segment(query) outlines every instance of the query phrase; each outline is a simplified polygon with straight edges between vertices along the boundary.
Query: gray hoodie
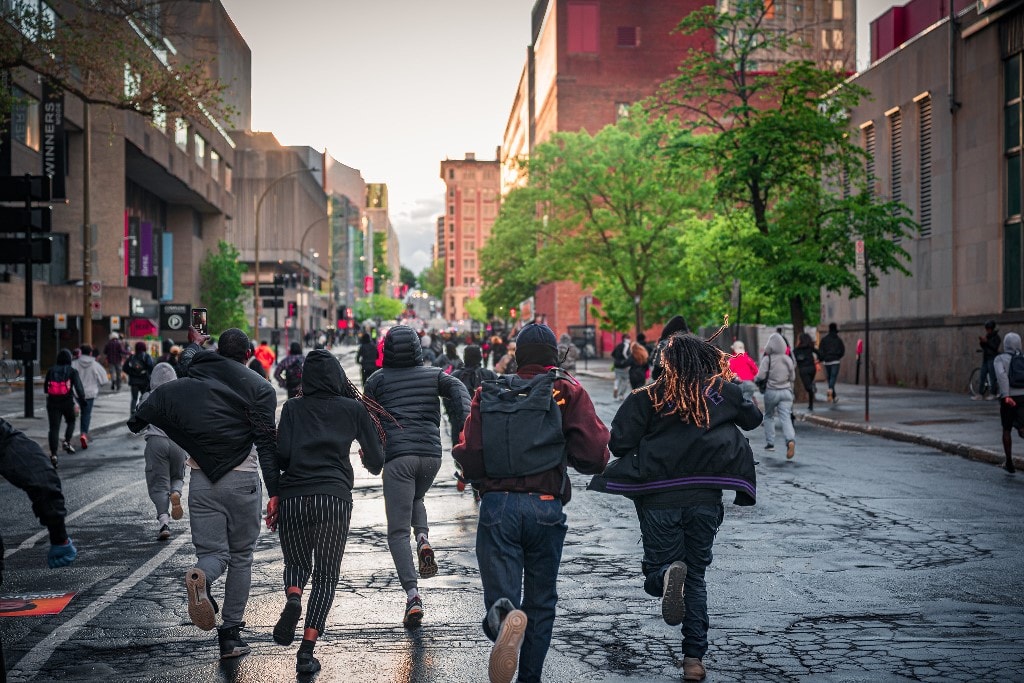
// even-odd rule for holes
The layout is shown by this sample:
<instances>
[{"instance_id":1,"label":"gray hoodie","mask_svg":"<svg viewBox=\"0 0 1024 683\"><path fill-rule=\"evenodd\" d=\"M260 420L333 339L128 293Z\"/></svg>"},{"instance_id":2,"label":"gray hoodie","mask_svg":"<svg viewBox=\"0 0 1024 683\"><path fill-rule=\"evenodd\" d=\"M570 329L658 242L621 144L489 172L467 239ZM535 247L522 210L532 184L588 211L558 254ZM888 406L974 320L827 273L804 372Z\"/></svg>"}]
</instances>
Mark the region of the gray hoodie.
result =
<instances>
[{"instance_id":1,"label":"gray hoodie","mask_svg":"<svg viewBox=\"0 0 1024 683\"><path fill-rule=\"evenodd\" d=\"M1003 353L998 354L993 361L1000 397L1013 396L1013 397L1024 396L1024 387L1010 387L1008 374L1010 362L1013 355L1021 353L1022 349L1021 337L1018 333L1010 332L1003 337Z\"/></svg>"},{"instance_id":2,"label":"gray hoodie","mask_svg":"<svg viewBox=\"0 0 1024 683\"><path fill-rule=\"evenodd\" d=\"M81 379L84 391L84 395L86 399L95 399L98 395L101 386L107 384L109 381L106 370L102 367L94 357L83 355L72 361L72 365L78 372Z\"/></svg>"},{"instance_id":3,"label":"gray hoodie","mask_svg":"<svg viewBox=\"0 0 1024 683\"><path fill-rule=\"evenodd\" d=\"M155 365L150 377L150 391L145 393L140 400L140 405L149 397L150 393L160 386L176 379L177 375L174 367L167 362L162 362ZM145 435L147 439L153 436L168 437L164 431L152 424L147 427Z\"/></svg>"},{"instance_id":4,"label":"gray hoodie","mask_svg":"<svg viewBox=\"0 0 1024 683\"><path fill-rule=\"evenodd\" d=\"M786 342L779 333L773 333L769 338L759 364L759 369L755 380L768 379L767 389L780 390L792 390L796 374L795 363L791 357L786 354Z\"/></svg>"}]
</instances>

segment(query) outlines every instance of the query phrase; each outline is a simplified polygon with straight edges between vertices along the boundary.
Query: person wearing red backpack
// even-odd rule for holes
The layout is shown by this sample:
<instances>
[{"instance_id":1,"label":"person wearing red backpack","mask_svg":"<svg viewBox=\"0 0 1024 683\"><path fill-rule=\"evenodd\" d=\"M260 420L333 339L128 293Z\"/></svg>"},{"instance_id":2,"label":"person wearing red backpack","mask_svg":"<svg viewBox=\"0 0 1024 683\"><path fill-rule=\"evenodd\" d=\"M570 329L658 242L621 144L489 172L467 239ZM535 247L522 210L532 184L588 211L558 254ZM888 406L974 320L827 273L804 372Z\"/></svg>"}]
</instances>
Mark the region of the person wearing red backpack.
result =
<instances>
[{"instance_id":1,"label":"person wearing red backpack","mask_svg":"<svg viewBox=\"0 0 1024 683\"><path fill-rule=\"evenodd\" d=\"M75 401L77 400L80 407L84 406L86 399L83 385L79 374L72 365L72 352L67 349L61 349L57 355L56 364L47 371L44 380L44 391L46 395L46 406L49 426L48 441L51 462L57 467L58 436L62 417L66 422L64 438L60 444L66 453L71 454L75 452L71 442L75 427Z\"/></svg>"}]
</instances>

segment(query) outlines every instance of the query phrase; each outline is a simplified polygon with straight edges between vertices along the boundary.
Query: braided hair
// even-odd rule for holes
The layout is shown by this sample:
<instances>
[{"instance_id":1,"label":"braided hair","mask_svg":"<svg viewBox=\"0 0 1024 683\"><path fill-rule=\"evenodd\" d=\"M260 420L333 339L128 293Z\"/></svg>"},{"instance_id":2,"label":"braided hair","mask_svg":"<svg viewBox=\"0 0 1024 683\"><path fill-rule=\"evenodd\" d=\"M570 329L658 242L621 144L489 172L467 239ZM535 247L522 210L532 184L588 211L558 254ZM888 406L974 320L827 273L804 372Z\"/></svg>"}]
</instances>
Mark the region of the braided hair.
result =
<instances>
[{"instance_id":1,"label":"braided hair","mask_svg":"<svg viewBox=\"0 0 1024 683\"><path fill-rule=\"evenodd\" d=\"M656 412L666 415L678 414L682 421L700 427L708 427L710 420L705 393L710 388L721 389L722 383L733 380L734 375L729 367L728 356L709 341L688 333L675 333L670 336L660 355L662 372L654 382L636 391L646 391Z\"/></svg>"},{"instance_id":2,"label":"braided hair","mask_svg":"<svg viewBox=\"0 0 1024 683\"><path fill-rule=\"evenodd\" d=\"M383 446L386 442L386 434L381 421L388 420L397 424L397 420L382 406L374 400L366 396L357 389L349 379L343 367L341 367L342 380L341 387L341 395L355 400L362 404L366 409L374 425L379 439Z\"/></svg>"}]
</instances>

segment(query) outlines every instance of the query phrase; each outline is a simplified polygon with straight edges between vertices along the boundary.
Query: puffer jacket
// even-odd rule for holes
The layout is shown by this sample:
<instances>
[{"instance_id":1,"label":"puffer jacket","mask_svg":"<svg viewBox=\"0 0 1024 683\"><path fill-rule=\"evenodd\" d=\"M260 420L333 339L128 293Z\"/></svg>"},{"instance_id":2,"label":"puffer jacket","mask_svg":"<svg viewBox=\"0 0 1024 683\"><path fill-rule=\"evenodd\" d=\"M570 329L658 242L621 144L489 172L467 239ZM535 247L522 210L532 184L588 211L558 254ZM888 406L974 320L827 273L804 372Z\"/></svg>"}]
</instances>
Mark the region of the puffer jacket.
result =
<instances>
[{"instance_id":1,"label":"puffer jacket","mask_svg":"<svg viewBox=\"0 0 1024 683\"><path fill-rule=\"evenodd\" d=\"M384 421L387 440L385 446L385 461L408 455L440 458L442 454L439 426L441 420L439 397L443 399L452 430L452 442L457 442L470 408L470 397L462 382L436 367L422 365L423 351L418 335L410 326L398 325L389 330L384 340L382 368L367 379L363 393L383 407L394 417L396 422Z\"/></svg>"},{"instance_id":2,"label":"puffer jacket","mask_svg":"<svg viewBox=\"0 0 1024 683\"><path fill-rule=\"evenodd\" d=\"M780 334L773 333L769 338L765 348L765 352L760 361L758 373L754 381L768 379L767 390L792 390L796 374L795 363L791 357L786 354L786 343Z\"/></svg>"}]
</instances>

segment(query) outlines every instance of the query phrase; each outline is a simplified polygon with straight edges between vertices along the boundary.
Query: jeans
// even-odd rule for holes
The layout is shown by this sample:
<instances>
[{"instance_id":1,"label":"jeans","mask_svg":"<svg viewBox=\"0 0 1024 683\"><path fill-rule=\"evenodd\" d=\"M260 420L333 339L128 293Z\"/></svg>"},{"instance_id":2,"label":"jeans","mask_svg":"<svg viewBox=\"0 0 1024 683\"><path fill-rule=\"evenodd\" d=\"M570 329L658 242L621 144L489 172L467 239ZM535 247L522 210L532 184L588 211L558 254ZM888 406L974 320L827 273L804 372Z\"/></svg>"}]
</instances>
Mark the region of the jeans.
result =
<instances>
[{"instance_id":1,"label":"jeans","mask_svg":"<svg viewBox=\"0 0 1024 683\"><path fill-rule=\"evenodd\" d=\"M839 362L828 364L823 364L826 374L828 389L833 391L833 396L834 394L835 385L838 378L840 365Z\"/></svg>"},{"instance_id":2,"label":"jeans","mask_svg":"<svg viewBox=\"0 0 1024 683\"><path fill-rule=\"evenodd\" d=\"M568 530L560 499L536 494L495 491L484 494L481 503L476 545L476 551L484 593L485 613L502 597L527 614L527 625L520 653L518 680L522 683L534 683L542 680L543 664L551 639L557 601L557 578L565 535ZM484 632L493 641L497 636L489 627L484 618Z\"/></svg>"},{"instance_id":3,"label":"jeans","mask_svg":"<svg viewBox=\"0 0 1024 683\"><path fill-rule=\"evenodd\" d=\"M192 469L188 499L192 538L197 557L196 566L206 574L207 585L211 585L227 571L222 606L222 629L241 625L249 595L254 548L260 531L262 503L261 485L258 472L230 471L215 483L211 482L200 469Z\"/></svg>"},{"instance_id":4,"label":"jeans","mask_svg":"<svg viewBox=\"0 0 1024 683\"><path fill-rule=\"evenodd\" d=\"M674 561L684 561L687 567L684 589L684 616L681 628L683 637L682 650L685 656L702 659L708 648L707 634L709 626L705 572L713 560L712 547L717 531L724 518L724 506L720 503L661 509L644 508L641 503L637 505L644 551L642 569L645 576L644 590L651 596L662 597L665 572Z\"/></svg>"},{"instance_id":5,"label":"jeans","mask_svg":"<svg viewBox=\"0 0 1024 683\"><path fill-rule=\"evenodd\" d=\"M981 367L980 390L982 394L990 393L994 395L998 395L999 391L994 368L994 358L983 360Z\"/></svg>"},{"instance_id":6,"label":"jeans","mask_svg":"<svg viewBox=\"0 0 1024 683\"><path fill-rule=\"evenodd\" d=\"M775 436L775 418L777 417L781 425L783 435L786 441L795 441L795 432L792 420L792 411L794 398L792 390L786 389L776 389L768 388L763 396L765 405L763 425L767 444L774 444Z\"/></svg>"},{"instance_id":7,"label":"jeans","mask_svg":"<svg viewBox=\"0 0 1024 683\"><path fill-rule=\"evenodd\" d=\"M89 398L85 400L81 406L80 425L80 431L83 435L88 434L91 421L91 414L94 406L95 398Z\"/></svg>"},{"instance_id":8,"label":"jeans","mask_svg":"<svg viewBox=\"0 0 1024 683\"><path fill-rule=\"evenodd\" d=\"M62 417L66 422L64 441L70 441L73 436L75 422L74 401L70 400L52 403L48 402L46 406L48 421L48 442L50 453L55 454L58 448L60 427Z\"/></svg>"},{"instance_id":9,"label":"jeans","mask_svg":"<svg viewBox=\"0 0 1024 683\"><path fill-rule=\"evenodd\" d=\"M388 545L403 589L407 591L418 586L417 579L418 575L410 545L410 528L414 529L416 535L428 534L429 530L424 498L431 486L441 466L441 458L413 456L400 456L384 464L382 479L388 532Z\"/></svg>"}]
</instances>

